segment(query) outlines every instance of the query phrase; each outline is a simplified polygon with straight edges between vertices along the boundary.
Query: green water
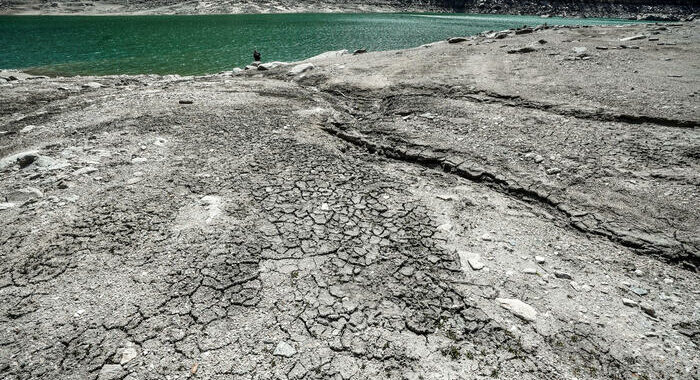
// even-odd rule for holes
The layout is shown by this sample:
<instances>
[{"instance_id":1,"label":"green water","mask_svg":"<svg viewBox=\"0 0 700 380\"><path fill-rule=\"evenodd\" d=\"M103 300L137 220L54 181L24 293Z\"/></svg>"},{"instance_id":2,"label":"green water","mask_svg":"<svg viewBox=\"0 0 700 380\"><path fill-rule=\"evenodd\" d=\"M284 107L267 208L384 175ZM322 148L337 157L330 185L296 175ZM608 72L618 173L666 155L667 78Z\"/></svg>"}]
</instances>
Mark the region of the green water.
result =
<instances>
[{"instance_id":1,"label":"green water","mask_svg":"<svg viewBox=\"0 0 700 380\"><path fill-rule=\"evenodd\" d=\"M387 50L413 47L454 36L472 35L487 30L499 30L526 25L548 24L572 25L622 24L630 21L603 19L573 19L553 18L543 19L536 16L474 15L461 14L267 14L257 15L145 16L0 16L0 68L29 69L33 72L54 75L144 74L201 74L218 72L245 65L252 61L252 51L256 48L261 52L263 61L295 61L331 50L366 48L370 50Z\"/></svg>"}]
</instances>

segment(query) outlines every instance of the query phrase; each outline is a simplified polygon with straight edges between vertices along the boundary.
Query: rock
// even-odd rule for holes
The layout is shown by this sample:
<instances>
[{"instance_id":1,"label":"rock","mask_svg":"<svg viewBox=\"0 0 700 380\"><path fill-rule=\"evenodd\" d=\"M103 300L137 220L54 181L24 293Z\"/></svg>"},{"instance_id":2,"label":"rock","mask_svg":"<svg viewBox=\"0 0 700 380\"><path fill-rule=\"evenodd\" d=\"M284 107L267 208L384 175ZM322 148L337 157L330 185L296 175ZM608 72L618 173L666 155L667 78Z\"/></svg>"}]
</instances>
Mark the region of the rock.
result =
<instances>
[{"instance_id":1,"label":"rock","mask_svg":"<svg viewBox=\"0 0 700 380\"><path fill-rule=\"evenodd\" d=\"M469 265L472 269L472 270L476 271L480 270L484 268L484 264L478 259L476 258L472 258L467 260Z\"/></svg>"},{"instance_id":2,"label":"rock","mask_svg":"<svg viewBox=\"0 0 700 380\"><path fill-rule=\"evenodd\" d=\"M640 288L634 287L636 288L631 288L630 291L638 295L639 296L643 296L648 294L648 292L646 289Z\"/></svg>"},{"instance_id":3,"label":"rock","mask_svg":"<svg viewBox=\"0 0 700 380\"><path fill-rule=\"evenodd\" d=\"M0 202L0 211L1 211L13 208L17 206L17 204L16 203L6 202Z\"/></svg>"},{"instance_id":4,"label":"rock","mask_svg":"<svg viewBox=\"0 0 700 380\"><path fill-rule=\"evenodd\" d=\"M19 131L20 133L24 134L29 133L35 129L37 127L34 125L27 125Z\"/></svg>"},{"instance_id":5,"label":"rock","mask_svg":"<svg viewBox=\"0 0 700 380\"><path fill-rule=\"evenodd\" d=\"M526 321L533 322L536 320L537 312L533 307L517 299L510 299L496 298L496 302L500 303L500 306L512 312L516 316Z\"/></svg>"},{"instance_id":6,"label":"rock","mask_svg":"<svg viewBox=\"0 0 700 380\"><path fill-rule=\"evenodd\" d=\"M179 104L193 104L193 101L191 100L179 100Z\"/></svg>"},{"instance_id":7,"label":"rock","mask_svg":"<svg viewBox=\"0 0 700 380\"><path fill-rule=\"evenodd\" d=\"M646 35L635 35L629 37L621 38L620 41L624 42L643 39L647 37Z\"/></svg>"},{"instance_id":8,"label":"rock","mask_svg":"<svg viewBox=\"0 0 700 380\"><path fill-rule=\"evenodd\" d=\"M541 44L546 44L549 42L545 41L547 40L542 39L538 40L538 43Z\"/></svg>"},{"instance_id":9,"label":"rock","mask_svg":"<svg viewBox=\"0 0 700 380\"><path fill-rule=\"evenodd\" d=\"M128 185L132 185L140 182L144 179L141 177L134 177L127 180L126 184Z\"/></svg>"},{"instance_id":10,"label":"rock","mask_svg":"<svg viewBox=\"0 0 700 380\"><path fill-rule=\"evenodd\" d=\"M304 63L297 65L290 69L287 75L291 76L295 76L311 70L315 68L315 67L316 66L311 63Z\"/></svg>"},{"instance_id":11,"label":"rock","mask_svg":"<svg viewBox=\"0 0 700 380\"><path fill-rule=\"evenodd\" d=\"M27 151L14 154L1 159L0 160L0 170L4 170L6 168L16 164L21 160L23 160L25 156L38 156L38 151L34 150L31 151Z\"/></svg>"},{"instance_id":12,"label":"rock","mask_svg":"<svg viewBox=\"0 0 700 380\"><path fill-rule=\"evenodd\" d=\"M609 48L605 46L596 46L595 48L598 50L608 50Z\"/></svg>"},{"instance_id":13,"label":"rock","mask_svg":"<svg viewBox=\"0 0 700 380\"><path fill-rule=\"evenodd\" d=\"M39 189L31 187L27 187L19 190L8 193L5 197L6 201L12 203L22 203L44 197L43 194Z\"/></svg>"},{"instance_id":14,"label":"rock","mask_svg":"<svg viewBox=\"0 0 700 380\"><path fill-rule=\"evenodd\" d=\"M27 167L36 161L39 157L38 155L34 154L28 154L17 158L17 163L20 167L21 168L25 168Z\"/></svg>"},{"instance_id":15,"label":"rock","mask_svg":"<svg viewBox=\"0 0 700 380\"><path fill-rule=\"evenodd\" d=\"M449 44L459 43L467 41L468 39L464 37L452 37L447 40Z\"/></svg>"},{"instance_id":16,"label":"rock","mask_svg":"<svg viewBox=\"0 0 700 380\"><path fill-rule=\"evenodd\" d=\"M529 28L523 28L515 30L515 34L518 35L533 33L535 29L527 27Z\"/></svg>"},{"instance_id":17,"label":"rock","mask_svg":"<svg viewBox=\"0 0 700 380\"><path fill-rule=\"evenodd\" d=\"M83 88L98 89L102 87L103 87L103 85L97 82L90 82L82 85Z\"/></svg>"},{"instance_id":18,"label":"rock","mask_svg":"<svg viewBox=\"0 0 700 380\"><path fill-rule=\"evenodd\" d=\"M257 69L261 71L271 70L280 66L286 65L288 63L282 62L269 62L262 64L258 65Z\"/></svg>"},{"instance_id":19,"label":"rock","mask_svg":"<svg viewBox=\"0 0 700 380\"><path fill-rule=\"evenodd\" d=\"M520 54L533 52L537 50L536 48L529 46L519 48L510 50L507 51L508 54Z\"/></svg>"},{"instance_id":20,"label":"rock","mask_svg":"<svg viewBox=\"0 0 700 380\"><path fill-rule=\"evenodd\" d=\"M537 274L537 269L533 268L525 268L524 270L523 268L523 273L528 274Z\"/></svg>"},{"instance_id":21,"label":"rock","mask_svg":"<svg viewBox=\"0 0 700 380\"><path fill-rule=\"evenodd\" d=\"M75 176L81 176L79 175L89 174L98 171L98 169L94 167L89 166L74 171L72 174Z\"/></svg>"},{"instance_id":22,"label":"rock","mask_svg":"<svg viewBox=\"0 0 700 380\"><path fill-rule=\"evenodd\" d=\"M100 371L97 380L113 380L122 379L126 374L121 365L119 364L105 364Z\"/></svg>"},{"instance_id":23,"label":"rock","mask_svg":"<svg viewBox=\"0 0 700 380\"><path fill-rule=\"evenodd\" d=\"M307 59L307 61L312 60L321 60L338 57L349 54L349 50L340 50L338 51L329 51Z\"/></svg>"},{"instance_id":24,"label":"rock","mask_svg":"<svg viewBox=\"0 0 700 380\"><path fill-rule=\"evenodd\" d=\"M540 155L535 155L534 160L535 163L540 163L544 161L544 158Z\"/></svg>"},{"instance_id":25,"label":"rock","mask_svg":"<svg viewBox=\"0 0 700 380\"><path fill-rule=\"evenodd\" d=\"M136 348L134 347L126 347L124 348L123 348L121 353L120 364L123 365L129 362L135 358L136 358L138 354Z\"/></svg>"},{"instance_id":26,"label":"rock","mask_svg":"<svg viewBox=\"0 0 700 380\"><path fill-rule=\"evenodd\" d=\"M135 157L137 158L133 158L131 161L132 164L142 164L147 162L148 161L147 158L141 157Z\"/></svg>"},{"instance_id":27,"label":"rock","mask_svg":"<svg viewBox=\"0 0 700 380\"><path fill-rule=\"evenodd\" d=\"M575 47L572 49L576 57L586 57L587 55L587 50L589 50L585 47Z\"/></svg>"},{"instance_id":28,"label":"rock","mask_svg":"<svg viewBox=\"0 0 700 380\"><path fill-rule=\"evenodd\" d=\"M561 172L561 169L556 167L553 167L546 170L546 172L547 175L552 175L557 174Z\"/></svg>"},{"instance_id":29,"label":"rock","mask_svg":"<svg viewBox=\"0 0 700 380\"><path fill-rule=\"evenodd\" d=\"M654 310L652 306L645 304L641 304L640 306L643 312L652 317L656 317L656 313L655 308Z\"/></svg>"},{"instance_id":30,"label":"rock","mask_svg":"<svg viewBox=\"0 0 700 380\"><path fill-rule=\"evenodd\" d=\"M237 67L232 69L232 75L236 75L241 73L245 70Z\"/></svg>"},{"instance_id":31,"label":"rock","mask_svg":"<svg viewBox=\"0 0 700 380\"><path fill-rule=\"evenodd\" d=\"M285 357L289 358L295 355L296 354L296 350L289 344L283 341L277 345L277 346L272 355Z\"/></svg>"},{"instance_id":32,"label":"rock","mask_svg":"<svg viewBox=\"0 0 700 380\"><path fill-rule=\"evenodd\" d=\"M357 55L366 53L367 51L368 50L364 48L362 49L358 49L353 52L353 55Z\"/></svg>"},{"instance_id":33,"label":"rock","mask_svg":"<svg viewBox=\"0 0 700 380\"><path fill-rule=\"evenodd\" d=\"M555 270L554 274L556 278L563 279L571 280L573 279L571 275L567 273L556 271Z\"/></svg>"},{"instance_id":34,"label":"rock","mask_svg":"<svg viewBox=\"0 0 700 380\"><path fill-rule=\"evenodd\" d=\"M545 263L545 258L542 256L535 256L535 259L536 263L541 264Z\"/></svg>"},{"instance_id":35,"label":"rock","mask_svg":"<svg viewBox=\"0 0 700 380\"><path fill-rule=\"evenodd\" d=\"M625 306L634 307L635 307L639 304L635 301L630 299L624 298L623 297L622 302Z\"/></svg>"}]
</instances>

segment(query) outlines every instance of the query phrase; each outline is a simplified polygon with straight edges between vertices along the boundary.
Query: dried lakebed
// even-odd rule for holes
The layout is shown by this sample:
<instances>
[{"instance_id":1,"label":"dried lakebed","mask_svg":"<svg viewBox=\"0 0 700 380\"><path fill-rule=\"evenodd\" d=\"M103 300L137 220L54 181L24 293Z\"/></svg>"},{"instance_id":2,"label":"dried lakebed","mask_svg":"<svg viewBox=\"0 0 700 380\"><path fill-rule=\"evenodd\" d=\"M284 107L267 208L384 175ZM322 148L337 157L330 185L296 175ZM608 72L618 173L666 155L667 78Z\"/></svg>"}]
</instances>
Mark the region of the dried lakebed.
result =
<instances>
[{"instance_id":1,"label":"dried lakebed","mask_svg":"<svg viewBox=\"0 0 700 380\"><path fill-rule=\"evenodd\" d=\"M690 379L698 377L698 250L699 76L697 27L693 24L550 29L486 35L400 51L354 55L328 54L308 61L309 66L283 65L204 77L146 76L27 78L19 73L1 72L0 95L0 217L0 281L0 368L5 378L121 379L200 378L357 378Z\"/></svg>"}]
</instances>

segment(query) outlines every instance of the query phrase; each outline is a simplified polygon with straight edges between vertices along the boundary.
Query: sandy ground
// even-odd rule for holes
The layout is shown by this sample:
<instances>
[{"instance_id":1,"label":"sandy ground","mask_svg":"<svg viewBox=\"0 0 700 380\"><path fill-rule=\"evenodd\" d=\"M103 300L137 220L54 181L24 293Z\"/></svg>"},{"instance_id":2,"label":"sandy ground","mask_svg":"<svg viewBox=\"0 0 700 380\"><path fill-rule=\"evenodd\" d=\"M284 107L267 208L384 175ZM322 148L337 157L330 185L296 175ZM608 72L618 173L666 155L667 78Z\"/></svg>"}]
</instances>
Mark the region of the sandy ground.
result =
<instances>
[{"instance_id":1,"label":"sandy ground","mask_svg":"<svg viewBox=\"0 0 700 380\"><path fill-rule=\"evenodd\" d=\"M192 78L147 76L36 78L19 73L0 72L0 310L0 369L5 379L185 379L331 378L336 379L693 379L699 377L700 298L699 255L700 73L698 24L563 28L491 34L400 51L356 55L333 53L296 64Z\"/></svg>"}]
</instances>

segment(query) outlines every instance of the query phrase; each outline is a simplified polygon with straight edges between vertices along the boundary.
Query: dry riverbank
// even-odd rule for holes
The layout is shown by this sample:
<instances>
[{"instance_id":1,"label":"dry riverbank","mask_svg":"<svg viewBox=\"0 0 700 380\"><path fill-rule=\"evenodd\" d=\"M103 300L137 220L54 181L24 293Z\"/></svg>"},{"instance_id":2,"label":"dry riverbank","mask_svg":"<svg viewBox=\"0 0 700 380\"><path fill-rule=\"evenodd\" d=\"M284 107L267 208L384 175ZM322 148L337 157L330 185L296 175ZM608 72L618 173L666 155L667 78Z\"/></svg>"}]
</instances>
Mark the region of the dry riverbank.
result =
<instances>
[{"instance_id":1,"label":"dry riverbank","mask_svg":"<svg viewBox=\"0 0 700 380\"><path fill-rule=\"evenodd\" d=\"M0 368L6 378L122 379L177 378L353 378L692 379L700 376L698 341L700 334L699 252L700 120L700 38L696 23L615 27L557 28L492 33L400 51L359 54L330 54L297 64L193 78L141 76L24 79L20 74L0 73L0 97L0 282Z\"/></svg>"}]
</instances>

